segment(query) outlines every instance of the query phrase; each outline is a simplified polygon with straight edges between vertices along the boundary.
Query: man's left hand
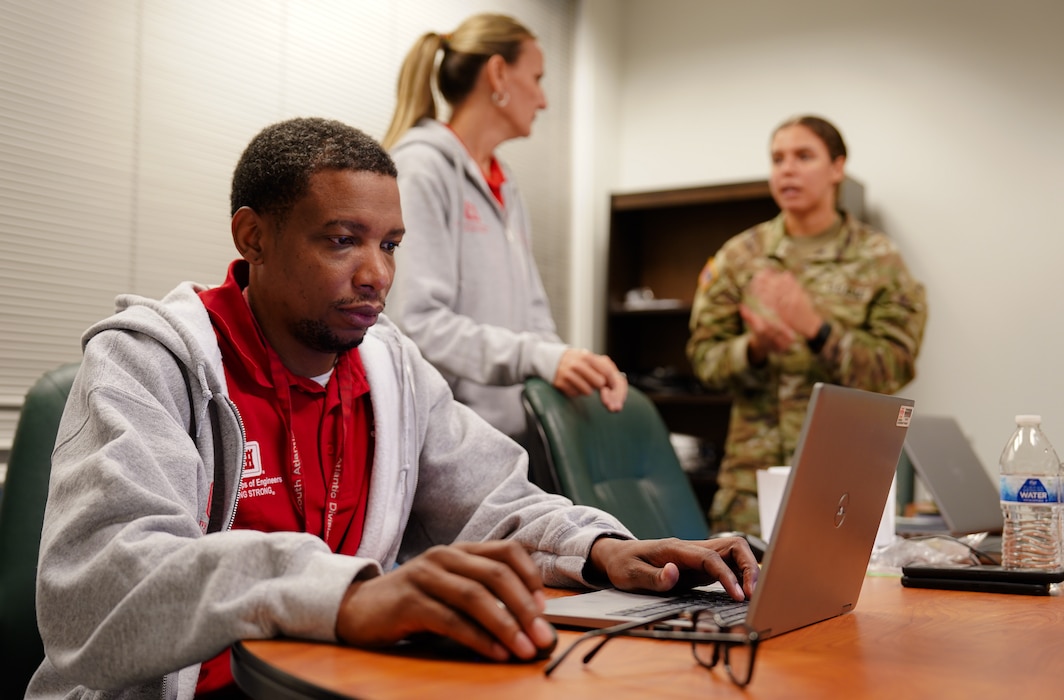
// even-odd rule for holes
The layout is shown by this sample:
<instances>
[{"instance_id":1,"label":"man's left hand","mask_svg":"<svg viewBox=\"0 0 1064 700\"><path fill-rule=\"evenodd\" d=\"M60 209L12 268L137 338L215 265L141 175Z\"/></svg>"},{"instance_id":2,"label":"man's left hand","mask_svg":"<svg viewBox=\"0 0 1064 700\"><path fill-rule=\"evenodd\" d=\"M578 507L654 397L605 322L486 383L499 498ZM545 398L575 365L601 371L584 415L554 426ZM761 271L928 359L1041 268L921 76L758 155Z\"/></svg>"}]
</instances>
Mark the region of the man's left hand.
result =
<instances>
[{"instance_id":1,"label":"man's left hand","mask_svg":"<svg viewBox=\"0 0 1064 700\"><path fill-rule=\"evenodd\" d=\"M727 538L722 537L703 541L689 541L672 538L656 540L624 540L609 538L599 538L592 547L590 557L592 565L607 577L613 586L622 590L645 592L667 592L678 586L687 587L720 581L726 591L736 600L748 599L753 593L760 569L757 560L745 539L737 537Z\"/></svg>"}]
</instances>

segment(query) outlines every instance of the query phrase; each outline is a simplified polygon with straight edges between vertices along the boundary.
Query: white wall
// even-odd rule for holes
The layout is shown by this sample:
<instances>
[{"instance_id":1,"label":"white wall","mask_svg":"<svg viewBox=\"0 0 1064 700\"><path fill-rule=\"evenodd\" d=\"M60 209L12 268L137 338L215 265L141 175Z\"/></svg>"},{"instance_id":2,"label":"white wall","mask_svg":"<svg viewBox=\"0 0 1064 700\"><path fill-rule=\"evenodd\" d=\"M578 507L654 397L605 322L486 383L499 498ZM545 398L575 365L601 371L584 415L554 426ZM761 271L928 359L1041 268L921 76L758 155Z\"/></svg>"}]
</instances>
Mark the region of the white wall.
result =
<instances>
[{"instance_id":1,"label":"white wall","mask_svg":"<svg viewBox=\"0 0 1064 700\"><path fill-rule=\"evenodd\" d=\"M974 3L964 0L867 2L756 0L734 3L693 0L585 0L619 10L621 65L601 67L604 81L620 85L617 112L597 116L615 120L617 168L605 190L632 191L763 178L768 172L767 145L771 130L788 115L810 112L823 114L840 126L851 150L848 173L865 183L870 219L897 240L912 271L928 286L930 315L916 380L901 393L915 399L920 412L956 415L988 470L993 472L1016 413L1041 412L1048 435L1064 454L1064 336L1059 309L1064 292L1064 227L1060 222L1060 189L1064 182L1064 93L1062 89L1064 5L1057 0ZM600 225L595 234L602 241L607 233Z\"/></svg>"},{"instance_id":2,"label":"white wall","mask_svg":"<svg viewBox=\"0 0 1064 700\"><path fill-rule=\"evenodd\" d=\"M604 343L604 318L601 311L607 306L605 286L608 250L609 194L614 184L617 166L616 147L618 122L615 118L620 92L617 70L621 64L620 45L620 17L613 0L584 0L579 2L575 23L572 92L572 180L571 267L568 298L570 305L568 339L574 345L602 350Z\"/></svg>"}]
</instances>

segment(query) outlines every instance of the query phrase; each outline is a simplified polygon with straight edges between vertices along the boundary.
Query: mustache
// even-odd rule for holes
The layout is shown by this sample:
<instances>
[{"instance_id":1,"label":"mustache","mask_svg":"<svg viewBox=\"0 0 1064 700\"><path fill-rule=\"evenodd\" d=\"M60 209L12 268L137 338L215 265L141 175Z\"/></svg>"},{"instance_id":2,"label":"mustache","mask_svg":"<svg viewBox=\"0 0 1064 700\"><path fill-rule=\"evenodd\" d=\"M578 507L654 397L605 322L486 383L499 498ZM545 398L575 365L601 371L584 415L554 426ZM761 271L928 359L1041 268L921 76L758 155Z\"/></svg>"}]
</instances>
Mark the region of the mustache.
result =
<instances>
[{"instance_id":1,"label":"mustache","mask_svg":"<svg viewBox=\"0 0 1064 700\"><path fill-rule=\"evenodd\" d=\"M344 298L333 302L334 308L342 308L363 305L379 305L382 309L386 307L386 299L384 293L376 292L371 292L357 296Z\"/></svg>"}]
</instances>

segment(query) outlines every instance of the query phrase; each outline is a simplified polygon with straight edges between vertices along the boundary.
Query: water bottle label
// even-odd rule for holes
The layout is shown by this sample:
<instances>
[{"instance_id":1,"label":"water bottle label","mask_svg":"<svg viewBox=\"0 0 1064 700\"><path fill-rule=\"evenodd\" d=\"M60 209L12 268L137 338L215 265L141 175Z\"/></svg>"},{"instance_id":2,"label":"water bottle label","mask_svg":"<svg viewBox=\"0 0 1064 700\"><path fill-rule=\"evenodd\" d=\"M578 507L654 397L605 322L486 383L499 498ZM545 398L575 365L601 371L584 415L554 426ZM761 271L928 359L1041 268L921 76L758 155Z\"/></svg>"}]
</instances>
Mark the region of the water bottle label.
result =
<instances>
[{"instance_id":1,"label":"water bottle label","mask_svg":"<svg viewBox=\"0 0 1064 700\"><path fill-rule=\"evenodd\" d=\"M1005 501L1033 504L1052 504L1061 502L1059 488L1059 477L1051 476L1036 478L1014 475L1001 475L1000 480L1000 500Z\"/></svg>"}]
</instances>

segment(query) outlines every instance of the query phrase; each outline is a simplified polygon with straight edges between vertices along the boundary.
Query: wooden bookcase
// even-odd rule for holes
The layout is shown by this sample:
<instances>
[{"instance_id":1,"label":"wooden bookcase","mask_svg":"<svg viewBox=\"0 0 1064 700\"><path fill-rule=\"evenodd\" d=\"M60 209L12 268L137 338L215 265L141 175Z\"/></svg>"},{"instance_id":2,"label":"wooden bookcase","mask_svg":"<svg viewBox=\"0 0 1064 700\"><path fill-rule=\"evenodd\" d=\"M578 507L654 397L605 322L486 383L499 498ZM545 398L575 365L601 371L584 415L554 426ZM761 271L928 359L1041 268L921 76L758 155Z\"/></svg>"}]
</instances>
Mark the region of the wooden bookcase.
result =
<instances>
[{"instance_id":1,"label":"wooden bookcase","mask_svg":"<svg viewBox=\"0 0 1064 700\"><path fill-rule=\"evenodd\" d=\"M708 258L727 240L755 224L773 218L779 212L765 180L677 189L612 195L607 283L606 350L633 384L646 392L657 406L670 431L699 437L705 447L707 469L689 474L700 502L707 510L716 487L716 464L723 452L730 411L729 396L708 392L695 378L685 353L690 313L698 277ZM841 191L843 206L860 218L863 214L863 186L848 178ZM650 289L655 300L639 305L626 304L626 295L632 289Z\"/></svg>"}]
</instances>

